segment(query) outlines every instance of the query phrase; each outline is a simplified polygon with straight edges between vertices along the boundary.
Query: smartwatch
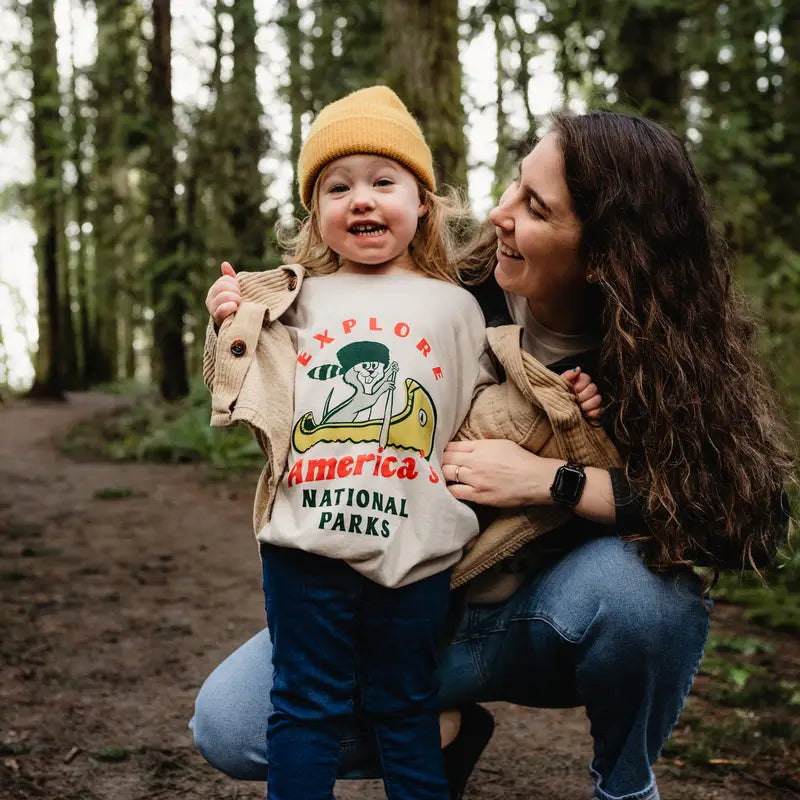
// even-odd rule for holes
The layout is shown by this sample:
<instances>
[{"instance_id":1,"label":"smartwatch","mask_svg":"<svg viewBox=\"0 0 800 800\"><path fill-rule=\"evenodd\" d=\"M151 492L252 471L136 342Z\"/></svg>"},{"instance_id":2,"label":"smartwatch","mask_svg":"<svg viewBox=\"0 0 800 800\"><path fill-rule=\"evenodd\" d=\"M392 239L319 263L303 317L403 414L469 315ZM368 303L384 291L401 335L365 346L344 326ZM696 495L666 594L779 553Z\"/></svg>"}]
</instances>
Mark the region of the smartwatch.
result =
<instances>
[{"instance_id":1,"label":"smartwatch","mask_svg":"<svg viewBox=\"0 0 800 800\"><path fill-rule=\"evenodd\" d=\"M553 483L550 487L550 493L553 500L558 506L572 508L579 502L585 485L586 477L583 465L570 461L566 465L560 466L556 472Z\"/></svg>"}]
</instances>

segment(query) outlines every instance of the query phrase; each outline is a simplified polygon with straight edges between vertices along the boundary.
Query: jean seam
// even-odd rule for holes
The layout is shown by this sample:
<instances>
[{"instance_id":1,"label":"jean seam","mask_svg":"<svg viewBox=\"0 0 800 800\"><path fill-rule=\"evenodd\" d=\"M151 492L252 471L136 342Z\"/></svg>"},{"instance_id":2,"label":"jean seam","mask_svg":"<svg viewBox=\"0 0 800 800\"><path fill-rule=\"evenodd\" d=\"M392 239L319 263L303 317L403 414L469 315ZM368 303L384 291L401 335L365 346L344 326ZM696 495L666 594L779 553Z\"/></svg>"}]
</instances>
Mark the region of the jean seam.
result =
<instances>
[{"instance_id":1,"label":"jean seam","mask_svg":"<svg viewBox=\"0 0 800 800\"><path fill-rule=\"evenodd\" d=\"M585 631L581 634L573 633L560 626L550 615L538 614L514 615L509 622L523 622L540 621L547 624L564 640L572 644L579 644L585 635ZM591 628L591 622L587 629Z\"/></svg>"}]
</instances>

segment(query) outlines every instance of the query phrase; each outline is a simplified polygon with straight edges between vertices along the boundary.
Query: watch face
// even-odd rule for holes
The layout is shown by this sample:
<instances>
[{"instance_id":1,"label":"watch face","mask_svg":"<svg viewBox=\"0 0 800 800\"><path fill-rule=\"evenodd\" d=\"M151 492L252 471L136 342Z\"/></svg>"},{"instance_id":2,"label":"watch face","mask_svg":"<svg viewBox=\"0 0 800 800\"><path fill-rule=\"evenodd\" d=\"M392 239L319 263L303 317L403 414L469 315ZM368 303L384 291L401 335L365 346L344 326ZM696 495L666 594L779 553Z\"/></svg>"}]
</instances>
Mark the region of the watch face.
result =
<instances>
[{"instance_id":1,"label":"watch face","mask_svg":"<svg viewBox=\"0 0 800 800\"><path fill-rule=\"evenodd\" d=\"M564 469L561 473L561 479L559 489L559 494L572 498L578 494L584 480L584 476L581 472L570 469Z\"/></svg>"}]
</instances>

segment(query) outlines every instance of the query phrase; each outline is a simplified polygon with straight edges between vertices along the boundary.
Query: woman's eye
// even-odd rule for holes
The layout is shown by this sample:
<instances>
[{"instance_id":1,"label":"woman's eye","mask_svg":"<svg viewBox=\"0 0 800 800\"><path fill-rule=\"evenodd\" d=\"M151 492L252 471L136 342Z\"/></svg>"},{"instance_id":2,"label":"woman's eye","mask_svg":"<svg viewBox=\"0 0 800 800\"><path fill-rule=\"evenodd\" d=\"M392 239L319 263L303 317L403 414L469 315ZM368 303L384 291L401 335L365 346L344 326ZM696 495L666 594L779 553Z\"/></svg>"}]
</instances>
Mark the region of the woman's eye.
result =
<instances>
[{"instance_id":1,"label":"woman's eye","mask_svg":"<svg viewBox=\"0 0 800 800\"><path fill-rule=\"evenodd\" d=\"M540 212L532 205L529 203L527 207L530 214L534 217L538 219L545 219L545 216Z\"/></svg>"}]
</instances>

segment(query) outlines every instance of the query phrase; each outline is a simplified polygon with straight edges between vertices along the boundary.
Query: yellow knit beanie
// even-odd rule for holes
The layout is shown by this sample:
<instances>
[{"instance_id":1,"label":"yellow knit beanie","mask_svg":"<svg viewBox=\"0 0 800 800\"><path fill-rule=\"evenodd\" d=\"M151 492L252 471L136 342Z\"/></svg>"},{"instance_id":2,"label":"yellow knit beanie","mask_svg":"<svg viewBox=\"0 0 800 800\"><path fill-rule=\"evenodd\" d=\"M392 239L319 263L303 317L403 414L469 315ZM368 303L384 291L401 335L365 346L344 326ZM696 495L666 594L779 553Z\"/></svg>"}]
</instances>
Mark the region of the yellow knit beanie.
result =
<instances>
[{"instance_id":1,"label":"yellow knit beanie","mask_svg":"<svg viewBox=\"0 0 800 800\"><path fill-rule=\"evenodd\" d=\"M419 126L398 96L386 86L374 86L356 91L324 107L315 118L300 153L297 170L300 196L304 206L309 210L315 181L326 164L342 156L364 153L380 155L396 160L407 168L431 191L435 191L432 155Z\"/></svg>"}]
</instances>

